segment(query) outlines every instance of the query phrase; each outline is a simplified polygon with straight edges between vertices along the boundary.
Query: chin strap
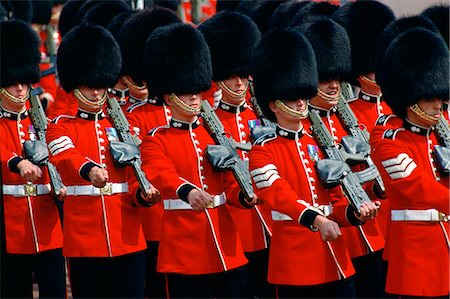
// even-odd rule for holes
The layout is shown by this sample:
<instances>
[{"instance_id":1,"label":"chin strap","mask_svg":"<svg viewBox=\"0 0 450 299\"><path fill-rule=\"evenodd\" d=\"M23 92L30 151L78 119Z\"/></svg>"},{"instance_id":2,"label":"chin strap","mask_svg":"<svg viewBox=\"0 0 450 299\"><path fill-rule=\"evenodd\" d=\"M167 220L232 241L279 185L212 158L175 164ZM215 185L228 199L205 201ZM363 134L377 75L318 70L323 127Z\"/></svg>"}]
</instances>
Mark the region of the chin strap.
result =
<instances>
[{"instance_id":1,"label":"chin strap","mask_svg":"<svg viewBox=\"0 0 450 299\"><path fill-rule=\"evenodd\" d=\"M137 89L138 90L143 90L147 88L147 86L148 85L144 84L141 86L138 85L131 80L130 79L129 80L127 76L123 76L122 79L125 83L126 85L130 85Z\"/></svg>"},{"instance_id":2,"label":"chin strap","mask_svg":"<svg viewBox=\"0 0 450 299\"><path fill-rule=\"evenodd\" d=\"M79 89L74 89L74 95L79 101L88 106L92 108L97 108L101 109L106 101L107 99L107 94L105 89L105 91L101 98L97 101L93 101L84 96Z\"/></svg>"},{"instance_id":3,"label":"chin strap","mask_svg":"<svg viewBox=\"0 0 450 299\"><path fill-rule=\"evenodd\" d=\"M417 103L409 107L410 110L427 123L431 125L436 125L439 120L440 117L436 117L438 118L429 115L421 109Z\"/></svg>"},{"instance_id":4,"label":"chin strap","mask_svg":"<svg viewBox=\"0 0 450 299\"><path fill-rule=\"evenodd\" d=\"M30 90L31 88L29 87L26 95L22 98L16 97L10 93L4 88L0 88L0 94L5 95L8 99L14 103L19 104L23 104L29 99L30 95Z\"/></svg>"},{"instance_id":5,"label":"chin strap","mask_svg":"<svg viewBox=\"0 0 450 299\"><path fill-rule=\"evenodd\" d=\"M360 80L372 87L378 88L379 90L379 86L376 81L371 79L366 76L362 75L361 75L357 78Z\"/></svg>"},{"instance_id":6,"label":"chin strap","mask_svg":"<svg viewBox=\"0 0 450 299\"><path fill-rule=\"evenodd\" d=\"M181 100L176 94L172 93L170 96L170 98L174 103L176 105L180 108L188 112L193 113L199 113L201 109L201 107L197 108L193 108L188 105Z\"/></svg>"},{"instance_id":7,"label":"chin strap","mask_svg":"<svg viewBox=\"0 0 450 299\"><path fill-rule=\"evenodd\" d=\"M305 119L307 118L309 113L308 106L305 107L307 108L303 111L297 111L287 106L286 104L279 100L277 100L276 99L275 104L279 109L288 114L294 117L301 119Z\"/></svg>"},{"instance_id":8,"label":"chin strap","mask_svg":"<svg viewBox=\"0 0 450 299\"><path fill-rule=\"evenodd\" d=\"M341 89L339 84L338 88L338 92L334 95L329 95L324 92L318 88L317 91L318 91L317 95L321 98L329 102L336 101L338 100L341 94Z\"/></svg>"},{"instance_id":9,"label":"chin strap","mask_svg":"<svg viewBox=\"0 0 450 299\"><path fill-rule=\"evenodd\" d=\"M247 83L245 88L243 92L238 93L232 90L222 81L218 81L217 84L220 88L226 92L231 98L237 99L244 98L247 92L249 85L249 83Z\"/></svg>"}]
</instances>

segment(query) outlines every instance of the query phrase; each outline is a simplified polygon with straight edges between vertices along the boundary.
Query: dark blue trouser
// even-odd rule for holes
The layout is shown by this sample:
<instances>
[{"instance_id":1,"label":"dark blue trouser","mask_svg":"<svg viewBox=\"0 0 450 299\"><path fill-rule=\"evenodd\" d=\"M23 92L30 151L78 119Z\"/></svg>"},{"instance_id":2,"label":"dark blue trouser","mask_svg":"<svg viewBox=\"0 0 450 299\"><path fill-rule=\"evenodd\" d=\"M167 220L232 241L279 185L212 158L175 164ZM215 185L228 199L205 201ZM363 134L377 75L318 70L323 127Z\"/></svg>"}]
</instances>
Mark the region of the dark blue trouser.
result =
<instances>
[{"instance_id":1,"label":"dark blue trouser","mask_svg":"<svg viewBox=\"0 0 450 299\"><path fill-rule=\"evenodd\" d=\"M271 284L267 281L268 267L268 262L269 248L253 252L245 252L245 255L249 262L247 266L249 280L249 288L248 293L244 296L251 298L275 298L275 286Z\"/></svg>"},{"instance_id":2,"label":"dark blue trouser","mask_svg":"<svg viewBox=\"0 0 450 299\"><path fill-rule=\"evenodd\" d=\"M62 255L62 249L56 249L33 254L4 254L1 261L2 265L0 298L32 298L32 292L33 276L38 285L40 298L65 298L66 294L65 273L65 266L64 259Z\"/></svg>"},{"instance_id":3,"label":"dark blue trouser","mask_svg":"<svg viewBox=\"0 0 450 299\"><path fill-rule=\"evenodd\" d=\"M68 258L68 265L70 281L73 298L144 298L145 264L145 251L140 252L109 258L99 258L95 257L81 258Z\"/></svg>"},{"instance_id":4,"label":"dark blue trouser","mask_svg":"<svg viewBox=\"0 0 450 299\"><path fill-rule=\"evenodd\" d=\"M166 274L169 293L167 298L243 298L246 291L245 288L248 279L246 265L229 271L212 274L196 275Z\"/></svg>"},{"instance_id":5,"label":"dark blue trouser","mask_svg":"<svg viewBox=\"0 0 450 299\"><path fill-rule=\"evenodd\" d=\"M382 254L383 250L378 251L359 257L351 259L357 274L354 275L355 280L356 298L384 298L385 283L386 279L383 269Z\"/></svg>"},{"instance_id":6,"label":"dark blue trouser","mask_svg":"<svg viewBox=\"0 0 450 299\"><path fill-rule=\"evenodd\" d=\"M166 279L164 274L156 272L157 261L159 242L155 241L147 241L145 279L145 297L150 299L157 298L166 298Z\"/></svg>"},{"instance_id":7,"label":"dark blue trouser","mask_svg":"<svg viewBox=\"0 0 450 299\"><path fill-rule=\"evenodd\" d=\"M297 286L277 285L276 288L277 295L276 298L343 298L355 298L355 289L353 276L347 279L318 285L308 286Z\"/></svg>"}]
</instances>

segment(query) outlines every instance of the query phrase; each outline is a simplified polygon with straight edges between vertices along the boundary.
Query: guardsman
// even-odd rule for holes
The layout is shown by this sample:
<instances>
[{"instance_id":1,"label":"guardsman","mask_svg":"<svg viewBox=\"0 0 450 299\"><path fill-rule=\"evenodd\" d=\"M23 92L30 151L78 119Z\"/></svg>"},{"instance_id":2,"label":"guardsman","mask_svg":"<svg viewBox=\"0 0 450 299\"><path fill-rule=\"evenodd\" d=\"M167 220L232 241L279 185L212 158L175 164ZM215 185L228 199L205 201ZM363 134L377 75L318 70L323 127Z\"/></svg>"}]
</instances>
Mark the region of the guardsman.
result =
<instances>
[{"instance_id":1,"label":"guardsman","mask_svg":"<svg viewBox=\"0 0 450 299\"><path fill-rule=\"evenodd\" d=\"M43 298L65 298L65 271L62 253L63 238L60 217L50 185L50 181L46 166L38 166L27 160L23 143L37 140L37 135L26 107L30 95L31 84L39 82L39 64L41 56L39 49L39 38L30 26L22 21L15 20L0 22L1 52L0 96L1 104L0 133L3 143L1 154L2 180L2 197L6 235L6 254L2 259L2 276L1 298L32 298L33 273L39 288L39 295Z\"/></svg>"},{"instance_id":2,"label":"guardsman","mask_svg":"<svg viewBox=\"0 0 450 299\"><path fill-rule=\"evenodd\" d=\"M137 82L145 87L145 98L136 102L128 107L126 115L137 136L142 140L152 128L169 124L171 113L169 108L163 99L155 97L148 98L148 91L153 88L144 83L144 71L141 69L143 64L145 43L152 32L158 27L174 23L182 23L177 15L167 8L151 7L138 12L129 18L122 27L119 32L119 44L121 47L123 60L126 65L123 66L122 81L129 82L130 94L131 98L138 97L136 94L136 89L131 82ZM146 289L146 295L150 298L160 298L165 296L166 286L164 275L156 272L156 267L162 218L164 211L162 203L158 202L153 207L141 209L141 219L147 246Z\"/></svg>"},{"instance_id":3,"label":"guardsman","mask_svg":"<svg viewBox=\"0 0 450 299\"><path fill-rule=\"evenodd\" d=\"M250 143L250 130L257 125L258 119L251 107L247 104L246 99L249 84L248 79L251 71L252 53L256 44L260 37L260 33L255 23L248 17L242 14L234 12L220 12L200 25L199 29L204 35L211 52L213 75L213 81L221 90L221 96L215 112L224 126L225 131L239 143ZM267 282L268 250L268 239L271 232L271 224L270 211L267 205L260 205L248 210L229 206L230 213L240 236L245 254L248 260L249 284L247 297L271 298L275 295L273 286L269 286ZM248 152L238 151L241 159L248 162Z\"/></svg>"},{"instance_id":4,"label":"guardsman","mask_svg":"<svg viewBox=\"0 0 450 299\"><path fill-rule=\"evenodd\" d=\"M386 292L398 296L447 298L449 294L449 226L448 222L449 208L449 180L438 172L439 160L435 158L437 141L434 128L442 114L443 101L448 100L449 94L449 53L445 41L438 35L426 29L417 28L401 33L389 46L384 57L383 69L384 95L395 114L403 120L402 128L384 130L383 134L376 134L383 139L372 144L372 156L382 175L386 186L386 192L390 200L390 226L388 239L388 267ZM376 126L375 131L384 128Z\"/></svg>"},{"instance_id":5,"label":"guardsman","mask_svg":"<svg viewBox=\"0 0 450 299\"><path fill-rule=\"evenodd\" d=\"M390 107L383 101L383 97L379 86L376 81L375 75L376 63L376 54L379 38L385 27L395 20L394 12L386 5L374 0L349 2L337 10L333 16L333 20L345 28L349 37L351 45L352 70L351 79L351 83L361 88L354 99L350 99L349 104L361 124L366 127L369 134L375 125L378 117L392 113Z\"/></svg>"},{"instance_id":6,"label":"guardsman","mask_svg":"<svg viewBox=\"0 0 450 299\"><path fill-rule=\"evenodd\" d=\"M47 133L47 141L50 152L50 160L57 168L67 189L67 196L64 206L64 241L63 254L67 257L72 293L74 297L117 297L140 298L144 296L145 251L146 246L140 221L138 206L151 204L147 201L133 201L130 195L127 180L129 171L128 167L116 167L109 150L112 141L118 141L118 134L109 118L104 114L103 109L106 99L106 89L114 85L119 76L121 65L120 49L113 37L107 30L99 26L92 27L80 25L72 29L63 39L58 51L57 62L58 72L62 88L77 100L79 109L76 116L61 116L55 119L49 127Z\"/></svg>"},{"instance_id":7,"label":"guardsman","mask_svg":"<svg viewBox=\"0 0 450 299\"><path fill-rule=\"evenodd\" d=\"M212 137L198 119L201 103L200 92L210 88L212 77L211 60L208 46L201 32L187 24L173 24L155 29L147 41L144 58L145 80L149 87L150 94L164 100L170 107L172 115L169 125L159 127L153 130L144 138L141 148L143 163L142 167L149 179L161 192L164 208L158 256L157 271L166 274L168 297L181 298L243 297L247 273L245 266L247 262L234 224L225 204L248 205L243 197L235 180L230 172L215 172L206 153L207 144L214 144ZM132 187L133 194L140 194L136 190Z\"/></svg>"},{"instance_id":8,"label":"guardsman","mask_svg":"<svg viewBox=\"0 0 450 299\"><path fill-rule=\"evenodd\" d=\"M336 298L351 298L355 296L354 284L352 276L355 272L348 253L346 243L341 237L340 225L355 225L375 215L376 211L373 205L364 206L359 221L338 186L329 190L322 187L314 165L323 155L313 137L304 129L303 122L308 116L307 99L316 95L318 80L314 51L306 38L295 29L274 29L262 37L256 48L254 58L255 66L253 72L256 96L265 116L270 120L277 123L276 135L254 145L250 152L250 171L255 191L259 199L272 207L273 234L271 239L268 278L269 282L275 284L278 298Z\"/></svg>"},{"instance_id":9,"label":"guardsman","mask_svg":"<svg viewBox=\"0 0 450 299\"><path fill-rule=\"evenodd\" d=\"M329 18L320 17L310 19L299 27L311 43L316 55L319 80L318 93L310 101L310 108L318 110L322 119L336 143L341 142L342 137L349 135L346 131L337 111L336 106L341 95L340 82L348 78L351 68L351 52L349 39L344 28ZM384 238L375 219L367 222L362 226L350 227L343 228L343 237L348 245L350 254L356 270L355 281L357 297L379 297L383 295L383 288L384 282L382 272L381 256L384 245ZM366 279L371 282L366 284Z\"/></svg>"}]
</instances>

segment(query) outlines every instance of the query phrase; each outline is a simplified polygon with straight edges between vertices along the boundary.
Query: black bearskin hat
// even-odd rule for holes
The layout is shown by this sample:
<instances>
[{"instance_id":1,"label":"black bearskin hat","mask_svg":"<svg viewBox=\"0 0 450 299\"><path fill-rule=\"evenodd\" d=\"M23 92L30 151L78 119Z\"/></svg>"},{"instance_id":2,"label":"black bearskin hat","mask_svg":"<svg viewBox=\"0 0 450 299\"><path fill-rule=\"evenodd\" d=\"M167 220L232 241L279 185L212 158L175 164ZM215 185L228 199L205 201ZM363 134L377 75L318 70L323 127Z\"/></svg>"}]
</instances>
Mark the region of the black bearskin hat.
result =
<instances>
[{"instance_id":1,"label":"black bearskin hat","mask_svg":"<svg viewBox=\"0 0 450 299\"><path fill-rule=\"evenodd\" d=\"M331 4L327 2L311 2L305 6L300 9L294 17L291 25L296 26L301 25L306 22L308 18L316 16L331 17L338 10L339 6Z\"/></svg>"},{"instance_id":2,"label":"black bearskin hat","mask_svg":"<svg viewBox=\"0 0 450 299\"><path fill-rule=\"evenodd\" d=\"M350 77L351 71L351 52L350 41L344 28L329 18L316 16L309 18L307 22L298 27L308 39L314 50L316 58L319 82L325 82L333 80L345 81Z\"/></svg>"},{"instance_id":3,"label":"black bearskin hat","mask_svg":"<svg viewBox=\"0 0 450 299\"><path fill-rule=\"evenodd\" d=\"M249 15L251 18L257 25L262 34L269 30L270 23L273 12L277 9L279 5L285 2L287 0L280 0L276 1L268 0L261 0L256 6L250 13Z\"/></svg>"},{"instance_id":4,"label":"black bearskin hat","mask_svg":"<svg viewBox=\"0 0 450 299\"><path fill-rule=\"evenodd\" d=\"M285 28L290 26L295 16L300 9L311 2L308 0L290 0L279 5L272 15L270 23L270 29L281 27Z\"/></svg>"},{"instance_id":5,"label":"black bearskin hat","mask_svg":"<svg viewBox=\"0 0 450 299\"><path fill-rule=\"evenodd\" d=\"M317 94L318 79L315 54L312 47L306 37L297 30L292 29L276 28L265 34L258 43L255 49L253 59L253 75L255 90L255 95L265 116L270 120L275 121L275 117L269 107L269 102L277 100L295 100L299 98L309 99Z\"/></svg>"},{"instance_id":6,"label":"black bearskin hat","mask_svg":"<svg viewBox=\"0 0 450 299\"><path fill-rule=\"evenodd\" d=\"M121 62L120 48L111 33L101 26L87 26L81 25L74 28L64 36L57 53L57 68L61 87L67 92L82 86L102 88L114 86L120 76Z\"/></svg>"},{"instance_id":7,"label":"black bearskin hat","mask_svg":"<svg viewBox=\"0 0 450 299\"><path fill-rule=\"evenodd\" d=\"M33 0L32 3L32 11L33 9L32 22L34 24L40 24L45 25L49 24L51 18L53 5L53 1L49 0Z\"/></svg>"},{"instance_id":8,"label":"black bearskin hat","mask_svg":"<svg viewBox=\"0 0 450 299\"><path fill-rule=\"evenodd\" d=\"M430 19L438 29L440 33L446 42L449 47L449 16L450 6L447 4L436 4L424 10L421 15L426 17Z\"/></svg>"},{"instance_id":9,"label":"black bearskin hat","mask_svg":"<svg viewBox=\"0 0 450 299\"><path fill-rule=\"evenodd\" d=\"M403 17L396 20L389 24L382 33L379 40L376 55L376 66L375 77L378 85L383 89L382 66L383 61L383 57L387 49L392 41L402 33L410 29L417 27L421 27L427 29L436 33L439 33L437 29L431 21L424 17L420 16L410 16L408 17Z\"/></svg>"},{"instance_id":10,"label":"black bearskin hat","mask_svg":"<svg viewBox=\"0 0 450 299\"><path fill-rule=\"evenodd\" d=\"M200 25L198 28L203 34L208 44L211 54L213 73L213 81L219 81L224 80L234 75L242 77L249 77L251 69L251 59L253 50L256 43L260 37L260 32L256 24L248 17L242 14L234 12L228 12L224 11L217 14Z\"/></svg>"},{"instance_id":11,"label":"black bearskin hat","mask_svg":"<svg viewBox=\"0 0 450 299\"><path fill-rule=\"evenodd\" d=\"M119 32L123 25L135 12L136 11L128 11L119 14L112 19L107 26L108 31L110 31L115 38L117 41L119 37Z\"/></svg>"},{"instance_id":12,"label":"black bearskin hat","mask_svg":"<svg viewBox=\"0 0 450 299\"><path fill-rule=\"evenodd\" d=\"M116 16L122 13L131 11L130 6L126 3L122 1L117 1L110 3L101 3L95 6L88 10L82 21L83 22L90 26L100 25L106 28L112 19Z\"/></svg>"},{"instance_id":13,"label":"black bearskin hat","mask_svg":"<svg viewBox=\"0 0 450 299\"><path fill-rule=\"evenodd\" d=\"M212 72L210 52L207 44L202 33L198 30L187 24L174 24L157 28L150 36L146 44L144 58L144 69L145 79L149 87L150 96L156 96L160 97L166 94L196 94L203 91L209 90L212 80Z\"/></svg>"},{"instance_id":14,"label":"black bearskin hat","mask_svg":"<svg viewBox=\"0 0 450 299\"><path fill-rule=\"evenodd\" d=\"M345 28L350 39L352 55L352 75L355 79L359 76L375 72L376 51L379 38L385 27L395 19L393 11L387 6L379 2L372 0L349 2L337 10L333 16L333 20Z\"/></svg>"},{"instance_id":15,"label":"black bearskin hat","mask_svg":"<svg viewBox=\"0 0 450 299\"><path fill-rule=\"evenodd\" d=\"M31 23L33 16L33 9L32 5L31 0L1 0L0 2L8 13L9 18L12 19L16 19L21 20L27 23Z\"/></svg>"},{"instance_id":16,"label":"black bearskin hat","mask_svg":"<svg viewBox=\"0 0 450 299\"><path fill-rule=\"evenodd\" d=\"M138 12L126 20L119 32L118 39L122 55L122 75L130 76L135 83L139 85L143 83L144 77L142 65L145 46L146 41L153 31L158 27L181 22L178 16L172 11L166 8L157 7L147 8ZM187 44L182 47L188 46Z\"/></svg>"},{"instance_id":17,"label":"black bearskin hat","mask_svg":"<svg viewBox=\"0 0 450 299\"><path fill-rule=\"evenodd\" d=\"M38 36L28 23L18 20L0 22L0 87L7 87L18 83L27 84L35 83L39 81L40 74L39 65L41 57L39 47L40 41Z\"/></svg>"},{"instance_id":18,"label":"black bearskin hat","mask_svg":"<svg viewBox=\"0 0 450 299\"><path fill-rule=\"evenodd\" d=\"M396 115L402 118L406 117L406 109L416 103L421 99L429 99L438 98L444 100L449 100L449 52L446 43L440 35L422 28L414 28L403 33L396 38L389 46L384 57L383 68L383 75L384 93L386 101Z\"/></svg>"},{"instance_id":19,"label":"black bearskin hat","mask_svg":"<svg viewBox=\"0 0 450 299\"><path fill-rule=\"evenodd\" d=\"M66 33L68 33L71 29L77 25L76 19L77 13L80 8L85 2L85 0L70 0L65 3L61 12L58 24L58 28L61 36L64 37Z\"/></svg>"}]
</instances>

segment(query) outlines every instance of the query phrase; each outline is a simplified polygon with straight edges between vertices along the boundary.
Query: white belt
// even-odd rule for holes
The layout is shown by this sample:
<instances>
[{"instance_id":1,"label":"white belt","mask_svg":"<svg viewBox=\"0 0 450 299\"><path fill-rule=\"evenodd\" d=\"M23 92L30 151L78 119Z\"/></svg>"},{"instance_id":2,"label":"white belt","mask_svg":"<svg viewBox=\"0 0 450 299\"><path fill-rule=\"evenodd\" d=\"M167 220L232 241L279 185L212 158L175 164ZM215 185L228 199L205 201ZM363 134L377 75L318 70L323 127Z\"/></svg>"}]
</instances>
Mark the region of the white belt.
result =
<instances>
[{"instance_id":1,"label":"white belt","mask_svg":"<svg viewBox=\"0 0 450 299\"><path fill-rule=\"evenodd\" d=\"M391 221L414 221L437 222L442 221L445 222L449 222L449 217L443 213L442 213L435 209L430 209L426 210L391 210Z\"/></svg>"},{"instance_id":2,"label":"white belt","mask_svg":"<svg viewBox=\"0 0 450 299\"><path fill-rule=\"evenodd\" d=\"M289 216L287 215L274 210L271 211L272 220L275 221L289 221L294 220ZM325 217L326 217L332 214L333 210L332 204L327 204L329 205L322 205L313 207L322 211Z\"/></svg>"},{"instance_id":3,"label":"white belt","mask_svg":"<svg viewBox=\"0 0 450 299\"><path fill-rule=\"evenodd\" d=\"M164 206L164 210L192 210L192 206L184 201L180 199L170 199L166 200L163 200ZM213 200L211 203L207 205L207 208L214 208L222 205L226 203L226 198L225 193L221 193L223 194L213 196Z\"/></svg>"},{"instance_id":4,"label":"white belt","mask_svg":"<svg viewBox=\"0 0 450 299\"><path fill-rule=\"evenodd\" d=\"M128 192L128 183L108 183L102 188L98 188L91 185L85 185L67 186L67 195L74 195L72 196L85 195L95 196L104 195L110 195L120 193L124 193Z\"/></svg>"},{"instance_id":5,"label":"white belt","mask_svg":"<svg viewBox=\"0 0 450 299\"><path fill-rule=\"evenodd\" d=\"M6 195L12 195L17 197L30 196L35 196L49 194L51 190L51 185L49 184L24 184L22 185L4 185L2 186L3 194Z\"/></svg>"}]
</instances>

